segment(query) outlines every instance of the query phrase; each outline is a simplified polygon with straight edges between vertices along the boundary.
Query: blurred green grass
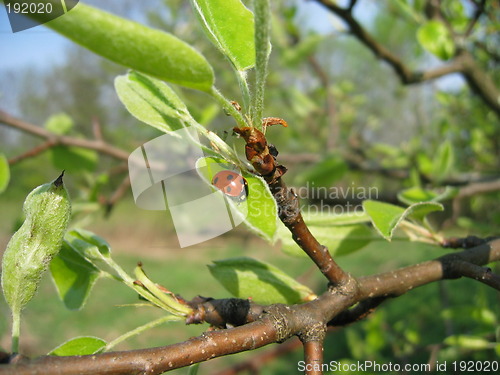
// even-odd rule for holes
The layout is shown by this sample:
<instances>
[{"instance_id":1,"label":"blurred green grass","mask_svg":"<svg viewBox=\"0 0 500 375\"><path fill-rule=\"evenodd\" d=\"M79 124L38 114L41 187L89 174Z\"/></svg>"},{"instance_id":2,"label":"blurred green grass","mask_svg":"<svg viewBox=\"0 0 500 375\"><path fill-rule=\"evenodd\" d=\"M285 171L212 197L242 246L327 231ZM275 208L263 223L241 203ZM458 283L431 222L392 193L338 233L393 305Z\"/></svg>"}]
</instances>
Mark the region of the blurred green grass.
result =
<instances>
[{"instance_id":1,"label":"blurred green grass","mask_svg":"<svg viewBox=\"0 0 500 375\"><path fill-rule=\"evenodd\" d=\"M131 273L137 262L141 260L149 278L190 300L198 294L218 298L230 297L211 275L206 266L213 260L242 255L254 257L271 263L299 278L319 294L326 289L326 285L321 275L307 258L290 258L281 252L278 245L272 246L250 234L242 227L211 241L185 249L179 249L172 227L164 213L139 210L129 200L118 204L109 221L97 216L88 228L103 237L111 244L115 260L126 270ZM398 299L388 301L368 320L330 334L325 351L325 361L359 357L364 360L371 356L393 360L394 354L408 349L398 347L398 336L416 332L418 345L422 347L441 342L449 332L449 324L459 333L477 332L477 322L470 317L472 306L490 306L496 316L500 316L497 293L478 283L468 280L438 282L416 289ZM117 282L106 279L99 280L82 311L67 311L57 297L50 278L47 274L42 281L39 292L23 313L21 351L30 356L43 355L66 340L76 336L89 335L111 340L126 332L161 316L163 312L155 308L120 306L139 302L136 294ZM382 240L373 242L362 251L337 259L341 266L356 276L378 273L440 256L445 250L406 241L386 242ZM120 344L116 349L124 350L173 344L198 335L207 329L206 325L188 326L178 322L165 324ZM298 373L297 364L303 357L299 350L263 367L262 374L283 374ZM252 353L244 353L211 361L201 366L200 373L213 373L268 349L264 348ZM19 207L15 202L2 202L2 212L0 239L3 249L8 239L12 220ZM2 298L0 302L0 312L5 318L0 320L0 345L8 350L10 346L10 326L7 306ZM413 357L425 363L428 352L422 351L421 356ZM443 320L444 312L451 310L458 312ZM187 369L179 369L173 374L187 374Z\"/></svg>"}]
</instances>

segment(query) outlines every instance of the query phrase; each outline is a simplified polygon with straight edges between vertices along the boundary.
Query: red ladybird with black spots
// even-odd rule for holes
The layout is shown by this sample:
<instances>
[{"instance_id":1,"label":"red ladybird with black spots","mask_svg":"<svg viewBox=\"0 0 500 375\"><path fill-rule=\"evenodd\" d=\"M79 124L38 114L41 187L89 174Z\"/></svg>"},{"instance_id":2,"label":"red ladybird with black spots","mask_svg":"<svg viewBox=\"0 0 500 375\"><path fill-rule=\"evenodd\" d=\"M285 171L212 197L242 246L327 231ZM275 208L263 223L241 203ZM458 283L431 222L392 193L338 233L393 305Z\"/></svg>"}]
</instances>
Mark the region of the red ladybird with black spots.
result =
<instances>
[{"instance_id":1,"label":"red ladybird with black spots","mask_svg":"<svg viewBox=\"0 0 500 375\"><path fill-rule=\"evenodd\" d=\"M232 170L222 170L215 174L212 180L212 184L224 193L229 198L239 202L246 200L248 193L248 184L244 177L237 172Z\"/></svg>"}]
</instances>

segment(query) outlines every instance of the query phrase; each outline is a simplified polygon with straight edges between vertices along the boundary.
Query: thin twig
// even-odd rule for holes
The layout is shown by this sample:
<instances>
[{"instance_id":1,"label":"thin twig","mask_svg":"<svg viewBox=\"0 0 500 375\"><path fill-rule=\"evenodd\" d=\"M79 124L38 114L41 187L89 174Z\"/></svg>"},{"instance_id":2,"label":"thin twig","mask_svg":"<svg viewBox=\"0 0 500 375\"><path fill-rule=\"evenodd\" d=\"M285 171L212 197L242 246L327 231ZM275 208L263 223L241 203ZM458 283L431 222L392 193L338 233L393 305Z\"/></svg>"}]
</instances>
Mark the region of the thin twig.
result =
<instances>
[{"instance_id":1,"label":"thin twig","mask_svg":"<svg viewBox=\"0 0 500 375\"><path fill-rule=\"evenodd\" d=\"M122 181L111 196L105 203L106 207L106 211L105 215L108 216L116 203L127 193L128 189L130 186L130 178L128 174Z\"/></svg>"},{"instance_id":2,"label":"thin twig","mask_svg":"<svg viewBox=\"0 0 500 375\"><path fill-rule=\"evenodd\" d=\"M475 2L476 8L473 16L469 22L466 29L464 33L464 36L469 36L472 32L477 22L483 13L485 8L486 0L481 0L479 3Z\"/></svg>"},{"instance_id":3,"label":"thin twig","mask_svg":"<svg viewBox=\"0 0 500 375\"><path fill-rule=\"evenodd\" d=\"M481 266L464 261L456 261L453 266L456 275L462 276L474 279L500 291L500 276L492 272L490 268L481 267Z\"/></svg>"},{"instance_id":4,"label":"thin twig","mask_svg":"<svg viewBox=\"0 0 500 375\"><path fill-rule=\"evenodd\" d=\"M336 3L338 2L331 0L315 0L319 3L342 19L349 26L351 33L380 59L388 63L399 77L402 83L408 85L422 82L442 77L452 73L461 73L466 80L469 86L483 101L487 105L500 117L500 103L497 98L500 97L500 91L496 86L493 78L484 71L477 63L471 54L464 49L457 48L457 52L453 59L446 64L426 71L413 71L398 57L375 39L353 16L349 9L343 8Z\"/></svg>"},{"instance_id":5,"label":"thin twig","mask_svg":"<svg viewBox=\"0 0 500 375\"><path fill-rule=\"evenodd\" d=\"M93 130L94 138L99 141L103 141L102 129L99 121L97 117L93 117L92 122L92 128Z\"/></svg>"},{"instance_id":6,"label":"thin twig","mask_svg":"<svg viewBox=\"0 0 500 375\"><path fill-rule=\"evenodd\" d=\"M48 149L52 147L54 147L55 143L53 141L49 140L42 144L33 148L22 154L18 156L9 159L8 162L11 166L19 162L28 158L36 157L37 156Z\"/></svg>"},{"instance_id":7,"label":"thin twig","mask_svg":"<svg viewBox=\"0 0 500 375\"><path fill-rule=\"evenodd\" d=\"M66 136L59 136L52 133L47 130L12 116L0 109L0 123L44 139L51 142L51 145L60 145L81 147L94 150L106 155L108 155L118 159L128 161L129 153L112 145L100 140L90 140L77 138Z\"/></svg>"}]
</instances>

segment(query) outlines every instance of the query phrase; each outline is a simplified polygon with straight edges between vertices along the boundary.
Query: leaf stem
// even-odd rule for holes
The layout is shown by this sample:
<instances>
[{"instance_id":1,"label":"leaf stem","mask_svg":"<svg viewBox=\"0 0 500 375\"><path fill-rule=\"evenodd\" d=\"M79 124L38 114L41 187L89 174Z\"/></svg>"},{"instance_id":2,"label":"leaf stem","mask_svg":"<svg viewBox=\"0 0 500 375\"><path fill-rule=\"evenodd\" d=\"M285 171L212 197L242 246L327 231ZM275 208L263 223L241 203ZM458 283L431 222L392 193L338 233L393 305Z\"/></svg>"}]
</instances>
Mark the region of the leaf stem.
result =
<instances>
[{"instance_id":1,"label":"leaf stem","mask_svg":"<svg viewBox=\"0 0 500 375\"><path fill-rule=\"evenodd\" d=\"M250 95L250 90L248 85L247 76L247 72L245 71L237 71L237 77L242 94L244 113L248 113L250 106L250 100L251 102Z\"/></svg>"},{"instance_id":2,"label":"leaf stem","mask_svg":"<svg viewBox=\"0 0 500 375\"><path fill-rule=\"evenodd\" d=\"M261 120L263 116L265 85L267 74L268 59L271 51L270 36L270 5L269 0L256 0L254 8L255 20L255 38L256 54L255 77L255 85L252 98L251 115L252 124L261 131L262 129Z\"/></svg>"},{"instance_id":3,"label":"leaf stem","mask_svg":"<svg viewBox=\"0 0 500 375\"><path fill-rule=\"evenodd\" d=\"M167 315L153 321L149 322L130 331L118 337L109 343L103 348L102 353L110 350L117 345L122 342L149 329L153 328L165 322L182 320L183 318L171 315Z\"/></svg>"},{"instance_id":4,"label":"leaf stem","mask_svg":"<svg viewBox=\"0 0 500 375\"><path fill-rule=\"evenodd\" d=\"M220 91L213 85L211 91L209 92L212 97L221 105L228 114L234 118L237 123L238 127L242 127L247 126L247 122L241 112L236 109L228 99L224 97Z\"/></svg>"},{"instance_id":5,"label":"leaf stem","mask_svg":"<svg viewBox=\"0 0 500 375\"><path fill-rule=\"evenodd\" d=\"M13 320L12 325L12 353L18 353L19 351L19 347L20 327L21 315L20 311L18 312L13 312L12 315Z\"/></svg>"}]
</instances>

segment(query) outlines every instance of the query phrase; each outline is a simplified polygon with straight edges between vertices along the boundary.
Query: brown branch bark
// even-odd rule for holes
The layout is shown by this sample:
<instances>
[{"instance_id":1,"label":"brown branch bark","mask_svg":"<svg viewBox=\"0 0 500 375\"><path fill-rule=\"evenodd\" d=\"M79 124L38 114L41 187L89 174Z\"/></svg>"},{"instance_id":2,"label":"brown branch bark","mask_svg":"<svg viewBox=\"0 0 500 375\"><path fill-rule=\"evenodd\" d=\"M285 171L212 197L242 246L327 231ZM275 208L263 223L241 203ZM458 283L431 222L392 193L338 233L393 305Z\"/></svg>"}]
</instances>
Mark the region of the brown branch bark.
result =
<instances>
[{"instance_id":1,"label":"brown branch bark","mask_svg":"<svg viewBox=\"0 0 500 375\"><path fill-rule=\"evenodd\" d=\"M128 160L129 152L123 150L115 147L101 140L92 140L82 139L66 136L59 136L50 132L45 129L16 118L1 110L0 111L0 122L8 126L44 139L52 145L56 145L75 146L95 150L102 154L108 155L114 158L127 161Z\"/></svg>"},{"instance_id":2,"label":"brown branch bark","mask_svg":"<svg viewBox=\"0 0 500 375\"><path fill-rule=\"evenodd\" d=\"M49 140L42 144L33 148L33 149L27 151L22 154L15 157L9 159L8 162L11 166L23 160L37 156L48 149L54 146L55 145L53 141Z\"/></svg>"},{"instance_id":3,"label":"brown branch bark","mask_svg":"<svg viewBox=\"0 0 500 375\"><path fill-rule=\"evenodd\" d=\"M476 280L485 284L491 287L500 291L500 276L493 273L490 268L481 267L481 266L464 261L456 261L453 270L458 277L462 276L470 278Z\"/></svg>"},{"instance_id":4,"label":"brown branch bark","mask_svg":"<svg viewBox=\"0 0 500 375\"><path fill-rule=\"evenodd\" d=\"M303 219L301 214L297 195L290 189L288 189L281 177L285 174L287 169L276 162L277 150L272 151L269 147L264 133L253 127L236 128L232 129L246 140L245 151L247 160L251 162L257 173L261 175L268 184L271 191L277 203L278 209L278 215L280 219L291 232L294 240L301 248L314 262L329 281L332 286L339 286L348 282L350 277L333 259L327 248L319 243L309 230ZM285 121L277 119L271 124L279 124ZM263 123L264 127L271 125L264 118Z\"/></svg>"},{"instance_id":5,"label":"brown branch bark","mask_svg":"<svg viewBox=\"0 0 500 375\"><path fill-rule=\"evenodd\" d=\"M292 190L288 189L283 180L280 178L269 185L272 193L276 200L279 208L279 217L284 224L290 231L294 240L314 262L329 281L334 286L342 284L349 280L349 276L333 259L327 248L319 243L309 230L302 217L299 206L298 197Z\"/></svg>"},{"instance_id":6,"label":"brown branch bark","mask_svg":"<svg viewBox=\"0 0 500 375\"><path fill-rule=\"evenodd\" d=\"M309 341L304 343L304 350L305 374L308 375L322 375L323 373L322 369L323 357L323 341Z\"/></svg>"},{"instance_id":7,"label":"brown branch bark","mask_svg":"<svg viewBox=\"0 0 500 375\"><path fill-rule=\"evenodd\" d=\"M500 190L500 179L498 180L490 181L473 183L468 185L461 188L455 199L460 199L480 194L498 191Z\"/></svg>"},{"instance_id":8,"label":"brown branch bark","mask_svg":"<svg viewBox=\"0 0 500 375\"><path fill-rule=\"evenodd\" d=\"M414 288L433 282L444 279L453 279L461 276L456 272L457 263L463 261L480 266L496 261L500 261L500 241L498 239L474 248L465 250L461 252L448 254L437 259L411 266L373 276L363 277L358 279L360 294L360 300L377 297L394 297L405 293ZM408 283L406 280L412 280Z\"/></svg>"},{"instance_id":9,"label":"brown branch bark","mask_svg":"<svg viewBox=\"0 0 500 375\"><path fill-rule=\"evenodd\" d=\"M292 352L296 350L300 347L302 347L302 344L298 338L292 338L286 342L272 349L254 356L248 360L234 365L224 370L220 371L216 371L213 375L235 375L241 372L245 371L251 373L259 373L259 369L263 367L267 363L285 354Z\"/></svg>"}]
</instances>

